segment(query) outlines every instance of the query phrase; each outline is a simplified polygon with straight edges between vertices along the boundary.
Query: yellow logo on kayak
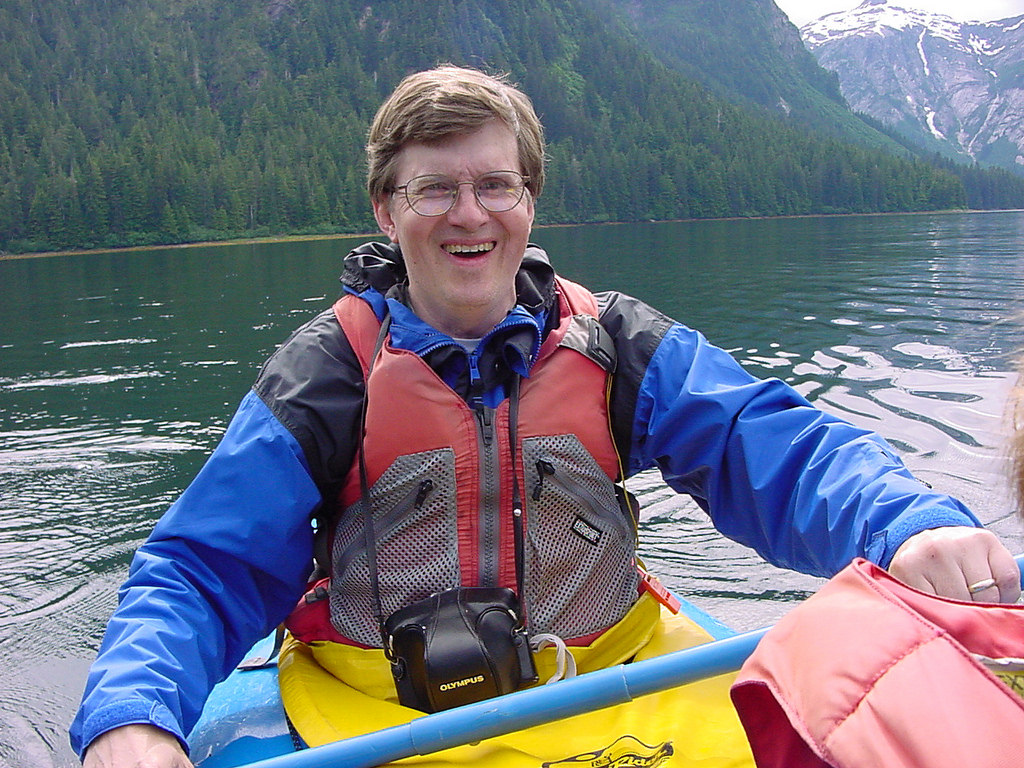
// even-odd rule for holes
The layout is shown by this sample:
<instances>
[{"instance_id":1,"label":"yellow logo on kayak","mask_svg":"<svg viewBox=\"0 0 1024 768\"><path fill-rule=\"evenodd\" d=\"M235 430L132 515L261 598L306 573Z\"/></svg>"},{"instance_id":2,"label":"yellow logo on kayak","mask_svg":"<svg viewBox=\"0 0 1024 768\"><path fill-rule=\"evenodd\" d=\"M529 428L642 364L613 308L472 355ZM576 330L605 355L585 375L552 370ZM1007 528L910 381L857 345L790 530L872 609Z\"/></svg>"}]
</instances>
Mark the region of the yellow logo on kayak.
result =
<instances>
[{"instance_id":1,"label":"yellow logo on kayak","mask_svg":"<svg viewBox=\"0 0 1024 768\"><path fill-rule=\"evenodd\" d=\"M584 753L557 761L544 763L542 768L555 768L560 766L566 768L654 768L662 764L672 756L674 751L671 742L665 742L657 746L649 746L629 734L621 737L604 749Z\"/></svg>"},{"instance_id":2,"label":"yellow logo on kayak","mask_svg":"<svg viewBox=\"0 0 1024 768\"><path fill-rule=\"evenodd\" d=\"M1024 699L1024 671L1006 671L1004 672L993 672L997 677L1013 691Z\"/></svg>"},{"instance_id":3,"label":"yellow logo on kayak","mask_svg":"<svg viewBox=\"0 0 1024 768\"><path fill-rule=\"evenodd\" d=\"M975 659L1018 695L1024 698L1024 659L1018 658L992 658L975 653Z\"/></svg>"}]
</instances>

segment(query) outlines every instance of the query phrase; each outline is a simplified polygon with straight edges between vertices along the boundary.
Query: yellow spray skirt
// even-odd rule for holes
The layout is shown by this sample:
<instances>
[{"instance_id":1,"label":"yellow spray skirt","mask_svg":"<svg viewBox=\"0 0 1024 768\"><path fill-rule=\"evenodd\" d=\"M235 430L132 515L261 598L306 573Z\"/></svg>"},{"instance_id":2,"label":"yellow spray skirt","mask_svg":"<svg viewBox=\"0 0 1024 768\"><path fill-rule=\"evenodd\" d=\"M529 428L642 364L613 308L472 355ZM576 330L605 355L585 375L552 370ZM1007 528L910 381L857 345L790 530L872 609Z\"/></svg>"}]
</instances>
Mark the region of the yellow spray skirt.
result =
<instances>
[{"instance_id":1,"label":"yellow spray skirt","mask_svg":"<svg viewBox=\"0 0 1024 768\"><path fill-rule=\"evenodd\" d=\"M429 755L404 759L396 764L435 768L458 765L484 765L495 768L538 768L550 766L581 768L650 768L654 766L716 768L751 767L755 766L741 725L728 697L735 674L728 674L642 697L633 701ZM380 650L357 648L330 643L302 644L289 636L280 656L279 676L282 699L289 717L306 744L315 746L408 722L424 713L398 705L388 663ZM615 665L632 658L641 660L707 642L712 638L690 618L669 613L645 593L624 619L589 646L571 648L580 673ZM555 669L555 650L548 647L535 656L541 681L547 679Z\"/></svg>"}]
</instances>

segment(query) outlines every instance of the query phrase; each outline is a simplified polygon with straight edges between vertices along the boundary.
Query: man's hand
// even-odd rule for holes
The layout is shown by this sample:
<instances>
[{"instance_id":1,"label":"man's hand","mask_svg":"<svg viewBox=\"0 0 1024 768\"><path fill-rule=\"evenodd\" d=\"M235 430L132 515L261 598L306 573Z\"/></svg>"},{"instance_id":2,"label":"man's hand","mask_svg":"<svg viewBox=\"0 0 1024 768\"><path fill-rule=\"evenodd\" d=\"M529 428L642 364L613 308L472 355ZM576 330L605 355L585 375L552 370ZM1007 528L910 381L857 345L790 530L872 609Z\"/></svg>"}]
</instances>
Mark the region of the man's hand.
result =
<instances>
[{"instance_id":1,"label":"man's hand","mask_svg":"<svg viewBox=\"0 0 1024 768\"><path fill-rule=\"evenodd\" d=\"M84 768L194 768L175 736L166 731L151 725L134 724L119 727L104 733L95 739L88 748L84 760Z\"/></svg>"},{"instance_id":2,"label":"man's hand","mask_svg":"<svg viewBox=\"0 0 1024 768\"><path fill-rule=\"evenodd\" d=\"M889 572L901 581L921 591L966 601L1014 603L1020 596L1020 572L1013 557L993 533L981 528L961 527L943 527L924 531L913 536L901 545L890 563Z\"/></svg>"}]
</instances>

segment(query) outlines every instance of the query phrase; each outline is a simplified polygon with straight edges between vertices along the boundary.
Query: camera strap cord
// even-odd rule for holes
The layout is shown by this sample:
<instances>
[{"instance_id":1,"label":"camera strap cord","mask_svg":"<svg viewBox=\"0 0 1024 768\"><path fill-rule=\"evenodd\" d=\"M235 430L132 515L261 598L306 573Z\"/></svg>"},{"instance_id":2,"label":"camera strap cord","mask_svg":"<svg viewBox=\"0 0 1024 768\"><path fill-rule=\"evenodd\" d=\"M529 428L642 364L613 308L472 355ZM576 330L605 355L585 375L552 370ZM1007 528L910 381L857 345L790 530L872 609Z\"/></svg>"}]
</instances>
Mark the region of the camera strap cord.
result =
<instances>
[{"instance_id":1,"label":"camera strap cord","mask_svg":"<svg viewBox=\"0 0 1024 768\"><path fill-rule=\"evenodd\" d=\"M511 385L509 411L509 436L511 460L513 490L512 495L516 585L516 591L525 614L527 609L523 592L525 547L525 539L523 515L523 505L517 470L517 432L519 409L521 377L517 374L513 374Z\"/></svg>"},{"instance_id":2,"label":"camera strap cord","mask_svg":"<svg viewBox=\"0 0 1024 768\"><path fill-rule=\"evenodd\" d=\"M509 415L510 414L509 430L513 488L512 498L513 504L513 523L515 547L517 591L525 614L527 609L523 592L525 549L525 535L523 517L523 506L520 487L515 469L517 465L517 432L521 377L516 373L511 383ZM562 638L550 633L541 633L529 639L530 648L535 653L545 647L552 646L557 648L556 663L556 671L544 684L548 684L566 678L570 678L576 676L576 665L575 660Z\"/></svg>"},{"instance_id":3,"label":"camera strap cord","mask_svg":"<svg viewBox=\"0 0 1024 768\"><path fill-rule=\"evenodd\" d=\"M556 647L556 672L542 684L546 685L564 679L575 677L577 673L576 661L563 639L556 635L548 633L541 633L530 638L530 647L535 653L547 647Z\"/></svg>"}]
</instances>

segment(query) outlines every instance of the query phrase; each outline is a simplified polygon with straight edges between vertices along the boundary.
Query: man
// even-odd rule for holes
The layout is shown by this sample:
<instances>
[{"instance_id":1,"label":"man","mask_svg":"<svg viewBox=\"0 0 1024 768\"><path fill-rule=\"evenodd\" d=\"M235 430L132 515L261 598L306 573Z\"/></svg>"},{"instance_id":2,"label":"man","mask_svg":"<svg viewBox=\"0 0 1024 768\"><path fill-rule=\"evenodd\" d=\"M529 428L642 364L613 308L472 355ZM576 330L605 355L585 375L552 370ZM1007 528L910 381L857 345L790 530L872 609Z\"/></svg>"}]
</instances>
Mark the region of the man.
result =
<instances>
[{"instance_id":1,"label":"man","mask_svg":"<svg viewBox=\"0 0 1024 768\"><path fill-rule=\"evenodd\" d=\"M542 129L526 97L505 82L473 70L445 67L407 77L379 110L370 132L368 186L377 223L392 243L362 246L346 258L345 298L298 331L267 363L209 462L139 550L89 681L71 738L88 766L189 765L180 744L208 694L257 639L283 620L303 593L315 548L326 586L308 604L326 606L311 637L380 648L384 618L430 594L464 585L511 588L522 600L531 632L544 631L580 643L615 626L638 599L632 530L637 514L615 483L647 467L658 466L670 487L695 496L723 533L752 546L772 562L825 576L836 572L856 556L867 556L915 587L961 599L1017 600L1019 575L1011 555L962 505L917 483L881 439L820 412L780 381L757 381L699 335L632 298L614 292L597 296L556 277L543 251L527 244L544 178ZM992 579L995 585L972 595L970 586Z\"/></svg>"}]
</instances>

